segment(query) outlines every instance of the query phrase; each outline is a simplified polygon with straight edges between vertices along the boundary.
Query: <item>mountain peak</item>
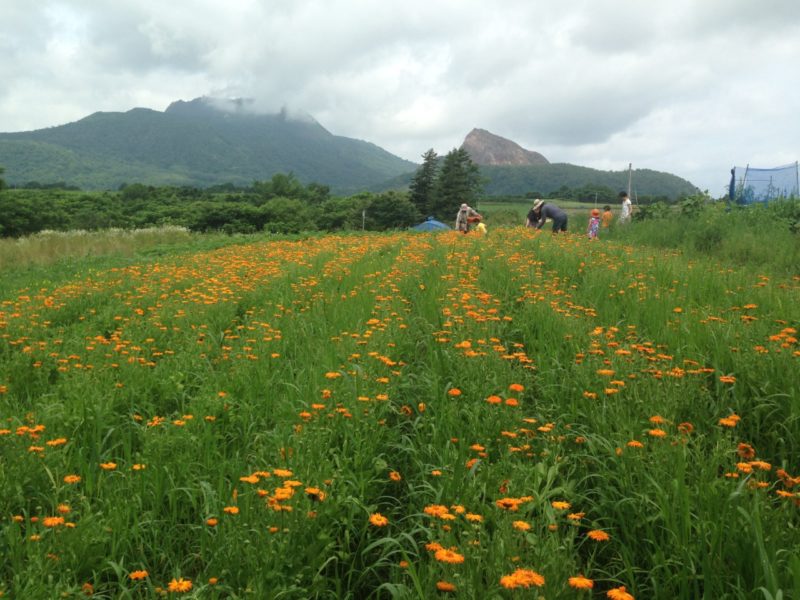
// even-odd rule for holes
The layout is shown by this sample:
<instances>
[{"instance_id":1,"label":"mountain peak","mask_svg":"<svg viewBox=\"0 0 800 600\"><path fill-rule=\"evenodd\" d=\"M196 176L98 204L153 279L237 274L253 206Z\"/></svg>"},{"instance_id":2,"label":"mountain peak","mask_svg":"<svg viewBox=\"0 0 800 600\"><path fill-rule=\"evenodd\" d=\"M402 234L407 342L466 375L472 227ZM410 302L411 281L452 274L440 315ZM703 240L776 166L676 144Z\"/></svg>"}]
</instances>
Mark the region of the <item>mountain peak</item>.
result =
<instances>
[{"instance_id":1,"label":"mountain peak","mask_svg":"<svg viewBox=\"0 0 800 600\"><path fill-rule=\"evenodd\" d=\"M549 164L548 160L540 153L522 148L519 144L483 129L474 128L466 137L460 148L467 151L474 162L479 165L507 165L520 166Z\"/></svg>"}]
</instances>

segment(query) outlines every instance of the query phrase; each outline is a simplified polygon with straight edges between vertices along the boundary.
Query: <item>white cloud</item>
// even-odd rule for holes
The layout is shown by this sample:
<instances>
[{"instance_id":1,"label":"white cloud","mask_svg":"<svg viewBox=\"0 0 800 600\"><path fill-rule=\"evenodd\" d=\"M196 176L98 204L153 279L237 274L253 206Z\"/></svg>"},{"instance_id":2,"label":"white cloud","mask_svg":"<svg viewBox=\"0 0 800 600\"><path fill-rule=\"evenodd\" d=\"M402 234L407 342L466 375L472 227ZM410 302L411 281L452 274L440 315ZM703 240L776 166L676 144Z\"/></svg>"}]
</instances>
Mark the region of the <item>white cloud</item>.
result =
<instances>
[{"instance_id":1,"label":"white cloud","mask_svg":"<svg viewBox=\"0 0 800 600\"><path fill-rule=\"evenodd\" d=\"M730 166L739 162L770 166L798 159L800 91L796 75L800 50L800 7L795 0L775 0L767 6L747 0L676 0L667 4L622 0L507 0L498 5L474 0L385 2L372 0L215 1L97 0L5 0L0 7L0 131L28 130L73 121L98 110L127 110L137 105L162 110L172 101L207 95L254 97L255 105L267 111L285 107L309 113L333 133L366 139L414 161L430 146L442 153L458 145L473 127L483 127L558 161L617 169L628 165L672 171L716 193L724 186Z\"/></svg>"}]
</instances>

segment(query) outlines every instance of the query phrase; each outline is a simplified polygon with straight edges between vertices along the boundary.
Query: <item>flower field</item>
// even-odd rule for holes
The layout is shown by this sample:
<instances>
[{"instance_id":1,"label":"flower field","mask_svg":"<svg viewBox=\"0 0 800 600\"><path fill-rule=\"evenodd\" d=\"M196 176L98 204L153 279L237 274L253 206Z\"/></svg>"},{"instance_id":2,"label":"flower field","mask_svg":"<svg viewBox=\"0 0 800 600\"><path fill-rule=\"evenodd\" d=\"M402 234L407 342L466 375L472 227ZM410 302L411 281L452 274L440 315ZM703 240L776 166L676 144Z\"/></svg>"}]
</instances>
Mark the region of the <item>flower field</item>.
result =
<instances>
[{"instance_id":1,"label":"flower field","mask_svg":"<svg viewBox=\"0 0 800 600\"><path fill-rule=\"evenodd\" d=\"M688 259L680 254L519 229L495 229L488 238L443 234L343 235L241 244L83 272L78 278L35 280L23 289L0 288L0 595L10 598L411 598L800 598L800 280Z\"/></svg>"}]
</instances>

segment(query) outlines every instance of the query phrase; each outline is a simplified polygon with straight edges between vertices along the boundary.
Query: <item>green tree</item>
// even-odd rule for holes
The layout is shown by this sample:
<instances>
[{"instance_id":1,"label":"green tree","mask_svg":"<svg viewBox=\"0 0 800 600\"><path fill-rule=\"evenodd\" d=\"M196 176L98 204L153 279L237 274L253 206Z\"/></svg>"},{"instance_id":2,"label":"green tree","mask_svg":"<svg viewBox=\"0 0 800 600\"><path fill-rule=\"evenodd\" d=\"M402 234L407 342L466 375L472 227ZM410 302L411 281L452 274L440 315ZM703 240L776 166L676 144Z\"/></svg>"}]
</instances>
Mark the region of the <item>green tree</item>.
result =
<instances>
[{"instance_id":1,"label":"green tree","mask_svg":"<svg viewBox=\"0 0 800 600\"><path fill-rule=\"evenodd\" d=\"M4 168L2 167L0 167L0 190L3 190L5 187L5 182L3 178L1 177L4 172Z\"/></svg>"},{"instance_id":2,"label":"green tree","mask_svg":"<svg viewBox=\"0 0 800 600\"><path fill-rule=\"evenodd\" d=\"M410 193L409 200L417 209L421 215L427 216L432 211L438 168L438 156L433 149L430 149L422 155L423 163L417 170L413 177L409 187Z\"/></svg>"},{"instance_id":3,"label":"green tree","mask_svg":"<svg viewBox=\"0 0 800 600\"><path fill-rule=\"evenodd\" d=\"M463 149L453 149L444 158L437 181L433 205L429 211L439 219L448 220L454 219L461 203L474 205L483 187L483 183L478 166L471 159L467 151Z\"/></svg>"},{"instance_id":4,"label":"green tree","mask_svg":"<svg viewBox=\"0 0 800 600\"><path fill-rule=\"evenodd\" d=\"M382 230L401 228L406 228L420 221L420 214L415 205L403 194L393 191L389 191L374 198L366 210L366 228L372 230Z\"/></svg>"},{"instance_id":5,"label":"green tree","mask_svg":"<svg viewBox=\"0 0 800 600\"><path fill-rule=\"evenodd\" d=\"M298 199L280 197L276 197L269 200L260 208L266 222L265 227L268 231L282 233L296 233L316 229L316 225L310 218L310 212L304 202Z\"/></svg>"}]
</instances>

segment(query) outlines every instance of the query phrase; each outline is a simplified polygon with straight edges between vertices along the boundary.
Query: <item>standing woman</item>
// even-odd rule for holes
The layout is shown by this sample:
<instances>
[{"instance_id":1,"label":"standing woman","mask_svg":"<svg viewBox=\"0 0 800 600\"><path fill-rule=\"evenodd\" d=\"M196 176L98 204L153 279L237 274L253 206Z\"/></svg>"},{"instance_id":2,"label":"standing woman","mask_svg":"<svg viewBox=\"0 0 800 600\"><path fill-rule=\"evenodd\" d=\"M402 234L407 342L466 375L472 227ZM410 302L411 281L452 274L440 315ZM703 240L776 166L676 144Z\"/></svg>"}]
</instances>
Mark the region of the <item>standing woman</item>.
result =
<instances>
[{"instance_id":1,"label":"standing woman","mask_svg":"<svg viewBox=\"0 0 800 600\"><path fill-rule=\"evenodd\" d=\"M553 225L552 229L554 233L563 232L567 232L567 213L558 207L552 204L546 204L540 199L536 199L532 208L527 215L526 226L541 229L548 218L553 221Z\"/></svg>"},{"instance_id":2,"label":"standing woman","mask_svg":"<svg viewBox=\"0 0 800 600\"><path fill-rule=\"evenodd\" d=\"M470 223L479 221L483 218L479 213L470 207L466 203L462 203L456 217L455 229L466 234L469 230Z\"/></svg>"},{"instance_id":3,"label":"standing woman","mask_svg":"<svg viewBox=\"0 0 800 600\"><path fill-rule=\"evenodd\" d=\"M628 193L623 191L623 192L618 193L622 203L620 216L618 221L623 224L630 222L631 218L632 208L632 204L630 199Z\"/></svg>"}]
</instances>

